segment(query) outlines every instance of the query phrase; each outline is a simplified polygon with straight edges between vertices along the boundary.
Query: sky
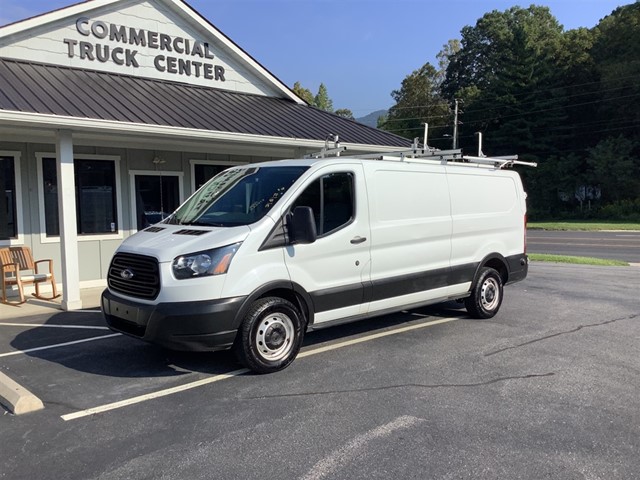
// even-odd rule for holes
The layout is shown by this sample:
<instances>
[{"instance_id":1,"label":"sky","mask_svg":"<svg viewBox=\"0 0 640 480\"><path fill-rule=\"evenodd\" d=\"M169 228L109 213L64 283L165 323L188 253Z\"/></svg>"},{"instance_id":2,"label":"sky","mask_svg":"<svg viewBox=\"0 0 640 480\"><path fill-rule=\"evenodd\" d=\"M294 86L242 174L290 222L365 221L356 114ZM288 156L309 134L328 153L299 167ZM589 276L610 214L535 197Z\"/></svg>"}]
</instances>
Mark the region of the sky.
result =
<instances>
[{"instance_id":1,"label":"sky","mask_svg":"<svg viewBox=\"0 0 640 480\"><path fill-rule=\"evenodd\" d=\"M473 26L485 13L495 10L503 11L513 6L527 7L531 4L546 6L566 30L582 27L591 28L616 8L634 0L310 0L186 0L190 5L289 87L298 81L315 94L321 82L325 84L335 109L348 107L357 118L393 105L392 91L400 88L402 79L428 62L437 65L436 55L449 39L460 38L460 30L467 25ZM72 0L0 0L0 26L76 3Z\"/></svg>"}]
</instances>

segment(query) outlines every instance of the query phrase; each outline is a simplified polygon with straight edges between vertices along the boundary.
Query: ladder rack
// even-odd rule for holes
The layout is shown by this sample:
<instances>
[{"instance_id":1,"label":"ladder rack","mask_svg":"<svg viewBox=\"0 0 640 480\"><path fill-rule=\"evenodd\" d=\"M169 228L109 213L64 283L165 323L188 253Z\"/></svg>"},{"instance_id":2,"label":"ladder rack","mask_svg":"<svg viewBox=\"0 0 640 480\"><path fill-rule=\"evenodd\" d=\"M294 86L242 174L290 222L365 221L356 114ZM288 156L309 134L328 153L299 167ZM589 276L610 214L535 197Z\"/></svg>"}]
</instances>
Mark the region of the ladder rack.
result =
<instances>
[{"instance_id":1,"label":"ladder rack","mask_svg":"<svg viewBox=\"0 0 640 480\"><path fill-rule=\"evenodd\" d=\"M349 158L358 158L374 160L387 160L414 163L428 163L432 164L435 162L445 165L450 162L454 162L458 165L474 167L484 167L501 169L511 167L515 165L525 165L531 167L537 167L538 163L518 161L518 155L509 155L494 157L488 157L480 152L478 156L464 155L461 148L450 150L440 150L428 146L420 148L416 139L410 149L389 152L369 153L354 155L348 155ZM325 158L333 156L337 157L348 148L340 146L338 136L329 135L325 141L325 146L321 151L308 154L303 158ZM328 147L330 137L334 140L333 148Z\"/></svg>"},{"instance_id":2,"label":"ladder rack","mask_svg":"<svg viewBox=\"0 0 640 480\"><path fill-rule=\"evenodd\" d=\"M512 167L514 165L523 165L536 167L538 163L532 162L520 161L516 155L489 157L484 155L474 156L464 155L461 149L441 150L430 147L424 147L420 148L414 143L412 148L398 151L384 152L366 154L348 155L349 159L350 158L396 161L412 163L432 163L437 162L443 165L452 162L461 166L483 167L501 169ZM348 148L341 147L337 141L334 148L328 148L328 144L319 152L311 154L305 156L305 158L326 158L332 156L338 156Z\"/></svg>"}]
</instances>

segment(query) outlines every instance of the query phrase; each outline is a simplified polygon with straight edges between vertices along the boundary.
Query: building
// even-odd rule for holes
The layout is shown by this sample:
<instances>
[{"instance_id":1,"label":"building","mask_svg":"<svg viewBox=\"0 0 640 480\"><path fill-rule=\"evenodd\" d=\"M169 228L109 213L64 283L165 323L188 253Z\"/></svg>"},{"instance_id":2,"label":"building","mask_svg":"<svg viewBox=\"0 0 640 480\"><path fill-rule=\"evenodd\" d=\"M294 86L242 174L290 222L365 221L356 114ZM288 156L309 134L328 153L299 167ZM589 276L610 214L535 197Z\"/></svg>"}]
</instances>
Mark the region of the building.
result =
<instances>
[{"instance_id":1,"label":"building","mask_svg":"<svg viewBox=\"0 0 640 480\"><path fill-rule=\"evenodd\" d=\"M342 145L354 152L392 150L410 146L407 140L310 107L269 71L182 0L90 0L0 28L0 192L0 245L28 245L36 258L52 258L64 292L62 304L65 309L81 308L79 288L104 285L110 258L122 240L139 229L162 218L214 174L231 165L282 158L295 158L324 147L328 135L339 135Z\"/></svg>"}]
</instances>

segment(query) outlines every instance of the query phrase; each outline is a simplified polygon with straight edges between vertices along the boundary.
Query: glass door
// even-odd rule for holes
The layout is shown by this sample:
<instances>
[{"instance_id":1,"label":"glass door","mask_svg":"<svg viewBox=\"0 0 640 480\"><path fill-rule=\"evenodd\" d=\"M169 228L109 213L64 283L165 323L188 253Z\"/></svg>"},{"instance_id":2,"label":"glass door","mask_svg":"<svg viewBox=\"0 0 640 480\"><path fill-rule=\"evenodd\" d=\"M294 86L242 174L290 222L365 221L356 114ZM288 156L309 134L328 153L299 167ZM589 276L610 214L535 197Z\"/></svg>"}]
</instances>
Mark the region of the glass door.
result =
<instances>
[{"instance_id":1,"label":"glass door","mask_svg":"<svg viewBox=\"0 0 640 480\"><path fill-rule=\"evenodd\" d=\"M135 225L138 231L159 222L168 216L181 204L180 177L176 175L160 174L134 174L135 201Z\"/></svg>"}]
</instances>

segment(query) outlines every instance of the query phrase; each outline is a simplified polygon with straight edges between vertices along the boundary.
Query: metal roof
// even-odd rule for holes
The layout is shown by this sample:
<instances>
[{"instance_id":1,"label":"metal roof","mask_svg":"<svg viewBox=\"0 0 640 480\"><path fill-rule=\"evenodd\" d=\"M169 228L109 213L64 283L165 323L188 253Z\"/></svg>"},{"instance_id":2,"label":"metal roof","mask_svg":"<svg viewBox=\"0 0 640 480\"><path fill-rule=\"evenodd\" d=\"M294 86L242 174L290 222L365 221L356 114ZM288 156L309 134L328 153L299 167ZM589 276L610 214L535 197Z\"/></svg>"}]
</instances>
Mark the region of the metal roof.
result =
<instances>
[{"instance_id":1,"label":"metal roof","mask_svg":"<svg viewBox=\"0 0 640 480\"><path fill-rule=\"evenodd\" d=\"M338 134L342 143L406 147L410 146L409 140L309 106L298 104L289 99L246 94L180 83L9 59L0 58L0 111L20 112L163 126L178 127L220 132L249 134L265 136L324 141L329 134Z\"/></svg>"}]
</instances>

